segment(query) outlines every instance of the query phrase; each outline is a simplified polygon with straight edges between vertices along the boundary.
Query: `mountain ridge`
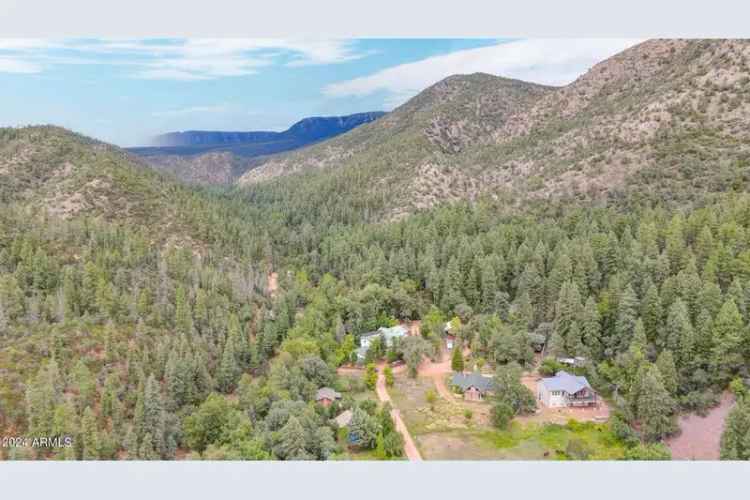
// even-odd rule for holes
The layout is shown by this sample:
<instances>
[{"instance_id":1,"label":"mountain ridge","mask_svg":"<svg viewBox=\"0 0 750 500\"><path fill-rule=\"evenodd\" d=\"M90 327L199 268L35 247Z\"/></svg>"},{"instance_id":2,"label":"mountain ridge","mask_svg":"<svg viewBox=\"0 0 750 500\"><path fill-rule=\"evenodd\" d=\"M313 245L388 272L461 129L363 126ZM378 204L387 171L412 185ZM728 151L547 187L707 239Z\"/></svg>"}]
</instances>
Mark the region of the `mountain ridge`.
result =
<instances>
[{"instance_id":1,"label":"mountain ridge","mask_svg":"<svg viewBox=\"0 0 750 500\"><path fill-rule=\"evenodd\" d=\"M592 197L613 196L648 177L651 190L662 189L654 180L665 179L668 171L688 170L671 177L687 183L704 176L699 187L715 189L732 174L731 162L744 161L750 149L747 118L750 108L748 88L750 45L746 40L648 40L599 63L568 86L547 87L486 75L452 76L428 88L374 124L300 150L264 158L236 182L240 186L252 186L296 174L308 176L336 176L369 177L368 186L388 186L393 200L386 216L397 216L444 202L488 196L516 199L579 196ZM717 165L711 169L687 169L682 160L689 157L694 164ZM699 149L686 145L697 135L705 138ZM368 197L361 185L353 196Z\"/></svg>"},{"instance_id":2,"label":"mountain ridge","mask_svg":"<svg viewBox=\"0 0 750 500\"><path fill-rule=\"evenodd\" d=\"M349 130L364 123L368 123L383 116L386 112L376 111L339 116L314 116L304 118L296 122L287 129L281 132L271 131L229 131L189 130L158 135L152 141L152 147L218 147L230 145L278 140L281 138L315 140L326 138ZM134 149L146 149L144 148L130 148Z\"/></svg>"},{"instance_id":3,"label":"mountain ridge","mask_svg":"<svg viewBox=\"0 0 750 500\"><path fill-rule=\"evenodd\" d=\"M188 183L208 185L230 185L245 172L257 164L257 158L300 148L341 134L378 119L386 113L377 111L359 113L343 116L315 117L304 118L282 132L259 131L241 132L203 131L196 130L170 133L159 136L154 140L161 146L127 148L128 152L140 158L153 168Z\"/></svg>"}]
</instances>

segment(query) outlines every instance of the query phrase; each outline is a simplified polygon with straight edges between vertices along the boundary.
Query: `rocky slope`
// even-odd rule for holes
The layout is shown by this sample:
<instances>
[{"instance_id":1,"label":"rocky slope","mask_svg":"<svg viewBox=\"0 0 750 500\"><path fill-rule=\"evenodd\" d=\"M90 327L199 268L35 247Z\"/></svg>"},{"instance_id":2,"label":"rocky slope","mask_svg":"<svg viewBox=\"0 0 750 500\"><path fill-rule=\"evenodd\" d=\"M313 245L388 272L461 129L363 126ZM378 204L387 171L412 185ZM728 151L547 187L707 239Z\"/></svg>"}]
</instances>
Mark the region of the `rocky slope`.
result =
<instances>
[{"instance_id":1,"label":"rocky slope","mask_svg":"<svg viewBox=\"0 0 750 500\"><path fill-rule=\"evenodd\" d=\"M691 193L724 189L733 183L744 182L750 151L750 42L743 40L653 40L642 43L592 67L588 72L566 87L552 88L486 75L453 76L434 85L382 119L341 136L295 152L270 157L241 177L237 184L260 190L267 180L296 173L306 175L363 178L371 189L387 191L389 199L383 206L391 217L446 201L489 195L514 200L568 196L597 198L619 196L625 189L670 197L688 187ZM356 197L368 196L359 188Z\"/></svg>"},{"instance_id":2,"label":"rocky slope","mask_svg":"<svg viewBox=\"0 0 750 500\"><path fill-rule=\"evenodd\" d=\"M225 248L229 253L244 253L246 249L236 248L237 238L257 239L258 231L243 211L245 207L228 203L216 196L188 187L154 171L136 157L119 148L52 126L35 126L22 128L0 128L0 205L27 211L30 218L74 220L88 218L137 229L158 247L163 245L188 247L196 253Z\"/></svg>"}]
</instances>

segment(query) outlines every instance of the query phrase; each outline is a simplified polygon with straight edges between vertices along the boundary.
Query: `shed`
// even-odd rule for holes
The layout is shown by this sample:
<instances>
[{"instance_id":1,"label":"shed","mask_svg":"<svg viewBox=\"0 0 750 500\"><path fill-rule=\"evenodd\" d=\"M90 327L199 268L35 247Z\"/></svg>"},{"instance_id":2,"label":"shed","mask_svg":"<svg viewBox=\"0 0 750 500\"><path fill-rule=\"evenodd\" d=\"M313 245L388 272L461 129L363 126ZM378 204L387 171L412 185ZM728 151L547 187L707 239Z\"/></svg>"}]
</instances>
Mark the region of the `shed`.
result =
<instances>
[{"instance_id":1,"label":"shed","mask_svg":"<svg viewBox=\"0 0 750 500\"><path fill-rule=\"evenodd\" d=\"M325 406L329 406L336 400L341 399L341 394L329 387L323 387L317 391L316 397L316 401L320 403Z\"/></svg>"}]
</instances>

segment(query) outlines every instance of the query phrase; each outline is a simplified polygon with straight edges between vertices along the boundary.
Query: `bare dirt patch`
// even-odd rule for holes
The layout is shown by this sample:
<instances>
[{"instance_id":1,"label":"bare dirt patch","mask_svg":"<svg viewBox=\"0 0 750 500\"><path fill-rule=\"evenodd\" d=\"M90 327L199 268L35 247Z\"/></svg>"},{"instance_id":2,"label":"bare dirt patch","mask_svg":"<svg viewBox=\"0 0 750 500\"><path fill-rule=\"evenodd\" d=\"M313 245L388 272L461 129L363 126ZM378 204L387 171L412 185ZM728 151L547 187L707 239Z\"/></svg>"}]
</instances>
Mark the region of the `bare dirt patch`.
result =
<instances>
[{"instance_id":1,"label":"bare dirt patch","mask_svg":"<svg viewBox=\"0 0 750 500\"><path fill-rule=\"evenodd\" d=\"M722 395L719 405L711 410L705 418L695 414L683 415L679 419L680 434L667 440L667 444L672 453L672 458L676 460L718 460L720 453L720 440L726 417L734 404L734 398L731 393L727 392Z\"/></svg>"},{"instance_id":2,"label":"bare dirt patch","mask_svg":"<svg viewBox=\"0 0 750 500\"><path fill-rule=\"evenodd\" d=\"M278 288L278 275L276 272L272 272L268 275L267 282L267 289L270 295L273 297L276 295Z\"/></svg>"}]
</instances>

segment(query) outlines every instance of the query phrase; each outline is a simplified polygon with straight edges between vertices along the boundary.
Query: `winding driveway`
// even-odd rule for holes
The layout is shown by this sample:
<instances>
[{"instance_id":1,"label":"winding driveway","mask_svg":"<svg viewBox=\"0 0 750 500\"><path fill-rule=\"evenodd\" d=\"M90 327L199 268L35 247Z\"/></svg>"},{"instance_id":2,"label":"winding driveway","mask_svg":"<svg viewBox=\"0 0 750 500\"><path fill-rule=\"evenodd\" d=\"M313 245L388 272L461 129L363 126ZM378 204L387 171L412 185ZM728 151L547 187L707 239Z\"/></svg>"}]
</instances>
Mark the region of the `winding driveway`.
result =
<instances>
[{"instance_id":1,"label":"winding driveway","mask_svg":"<svg viewBox=\"0 0 750 500\"><path fill-rule=\"evenodd\" d=\"M422 461L421 455L415 444L411 435L401 417L398 408L392 408L391 412L391 416L395 424L396 429L400 432L404 439L404 450L407 457L410 461ZM379 399L382 403L388 402L392 404L392 401L386 387L385 378L383 372L384 364L378 365L378 376L376 384L376 392Z\"/></svg>"}]
</instances>

